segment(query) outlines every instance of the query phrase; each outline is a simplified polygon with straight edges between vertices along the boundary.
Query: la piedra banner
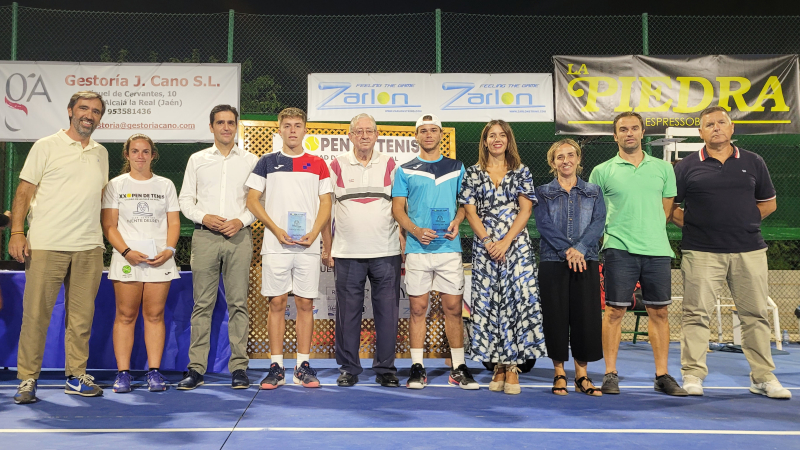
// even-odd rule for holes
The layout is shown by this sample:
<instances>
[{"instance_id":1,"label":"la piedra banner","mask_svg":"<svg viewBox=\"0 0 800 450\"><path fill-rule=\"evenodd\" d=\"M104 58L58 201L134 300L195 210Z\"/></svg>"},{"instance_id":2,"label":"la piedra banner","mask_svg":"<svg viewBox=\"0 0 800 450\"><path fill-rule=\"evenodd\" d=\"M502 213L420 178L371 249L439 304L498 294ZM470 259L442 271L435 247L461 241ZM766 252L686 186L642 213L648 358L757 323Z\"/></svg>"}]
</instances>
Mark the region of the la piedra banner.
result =
<instances>
[{"instance_id":1,"label":"la piedra banner","mask_svg":"<svg viewBox=\"0 0 800 450\"><path fill-rule=\"evenodd\" d=\"M664 134L667 127L699 128L699 113L707 107L719 105L726 109L735 125L736 134L800 134L798 56L794 55L721 55L699 56L571 56L554 56L556 115L556 134L591 135L612 135L613 118L621 112L633 111L643 115L646 134Z\"/></svg>"}]
</instances>

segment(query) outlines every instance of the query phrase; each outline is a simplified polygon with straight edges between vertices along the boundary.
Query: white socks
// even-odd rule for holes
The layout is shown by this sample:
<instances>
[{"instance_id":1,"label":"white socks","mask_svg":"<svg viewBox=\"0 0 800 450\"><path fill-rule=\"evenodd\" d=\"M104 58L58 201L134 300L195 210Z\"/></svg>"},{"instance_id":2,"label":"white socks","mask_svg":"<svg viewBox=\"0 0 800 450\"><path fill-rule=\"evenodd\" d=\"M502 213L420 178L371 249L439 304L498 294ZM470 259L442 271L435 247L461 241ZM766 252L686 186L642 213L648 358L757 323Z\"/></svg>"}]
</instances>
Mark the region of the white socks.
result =
<instances>
[{"instance_id":1,"label":"white socks","mask_svg":"<svg viewBox=\"0 0 800 450\"><path fill-rule=\"evenodd\" d=\"M460 365L465 364L465 353L463 347L461 348L450 348L451 354L452 365L454 369L458 368Z\"/></svg>"},{"instance_id":2,"label":"white socks","mask_svg":"<svg viewBox=\"0 0 800 450\"><path fill-rule=\"evenodd\" d=\"M412 362L412 365L417 363L423 365L424 368L423 359L423 349L421 348L418 349L412 348L410 350ZM462 359L463 357L463 348L462 350Z\"/></svg>"},{"instance_id":3,"label":"white socks","mask_svg":"<svg viewBox=\"0 0 800 450\"><path fill-rule=\"evenodd\" d=\"M296 367L300 367L300 365L304 362L308 362L310 357L310 354L305 354L297 353L297 356Z\"/></svg>"},{"instance_id":4,"label":"white socks","mask_svg":"<svg viewBox=\"0 0 800 450\"><path fill-rule=\"evenodd\" d=\"M271 363L277 363L282 369L284 366L283 359L283 355L278 355L272 354L271 357Z\"/></svg>"}]
</instances>

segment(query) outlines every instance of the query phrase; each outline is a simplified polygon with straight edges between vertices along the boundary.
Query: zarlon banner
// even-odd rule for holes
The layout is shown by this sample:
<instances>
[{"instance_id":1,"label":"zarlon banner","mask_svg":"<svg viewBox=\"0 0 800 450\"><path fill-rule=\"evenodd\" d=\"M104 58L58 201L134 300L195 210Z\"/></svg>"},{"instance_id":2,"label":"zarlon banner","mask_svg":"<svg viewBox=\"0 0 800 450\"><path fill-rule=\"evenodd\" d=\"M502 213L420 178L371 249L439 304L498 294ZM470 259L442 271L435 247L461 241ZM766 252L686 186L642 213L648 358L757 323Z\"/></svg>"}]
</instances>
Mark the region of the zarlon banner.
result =
<instances>
[{"instance_id":1,"label":"zarlon banner","mask_svg":"<svg viewBox=\"0 0 800 450\"><path fill-rule=\"evenodd\" d=\"M238 108L240 89L240 64L172 64L130 63L118 64L63 62L30 62L0 61L0 85L3 89L4 101L0 115L0 141L34 141L68 127L67 105L74 92L88 90L100 93L106 102L106 111L92 137L99 142L122 142L134 133L145 133L157 142L213 142L213 137L208 128L210 111L216 104L229 104Z\"/></svg>"},{"instance_id":2,"label":"zarlon banner","mask_svg":"<svg viewBox=\"0 0 800 450\"><path fill-rule=\"evenodd\" d=\"M633 111L643 115L646 134L664 134L667 127L699 127L699 112L707 107L719 105L727 109L738 134L800 134L800 123L798 113L798 55L643 56L639 55L615 56L571 56L554 56L556 112L556 134L611 135L613 118L621 112Z\"/></svg>"},{"instance_id":3,"label":"zarlon banner","mask_svg":"<svg viewBox=\"0 0 800 450\"><path fill-rule=\"evenodd\" d=\"M435 114L444 122L485 122L495 119L503 119L510 122L553 122L552 74L521 73L501 74L439 74L405 73L371 74L367 73L317 73L308 75L308 104L309 120L348 121L358 113L367 112L379 121L415 122L421 114Z\"/></svg>"}]
</instances>

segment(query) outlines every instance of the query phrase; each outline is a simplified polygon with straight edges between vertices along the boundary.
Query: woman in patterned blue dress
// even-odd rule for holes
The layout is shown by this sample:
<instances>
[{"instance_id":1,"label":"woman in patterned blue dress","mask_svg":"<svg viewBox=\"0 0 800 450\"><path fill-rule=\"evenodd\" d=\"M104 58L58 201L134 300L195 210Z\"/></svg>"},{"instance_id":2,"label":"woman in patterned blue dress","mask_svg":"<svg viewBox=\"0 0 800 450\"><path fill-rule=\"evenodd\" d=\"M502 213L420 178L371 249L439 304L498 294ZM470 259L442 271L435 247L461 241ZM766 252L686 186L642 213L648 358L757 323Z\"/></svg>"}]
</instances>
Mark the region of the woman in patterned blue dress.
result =
<instances>
[{"instance_id":1,"label":"woman in patterned blue dress","mask_svg":"<svg viewBox=\"0 0 800 450\"><path fill-rule=\"evenodd\" d=\"M520 392L517 365L546 355L536 276L536 264L526 226L536 200L531 172L521 162L512 130L506 121L493 120L484 127L481 135L478 164L467 168L458 201L464 205L469 223L473 231L472 310L470 337L470 354L475 361L496 363L490 389L516 395Z\"/></svg>"}]
</instances>

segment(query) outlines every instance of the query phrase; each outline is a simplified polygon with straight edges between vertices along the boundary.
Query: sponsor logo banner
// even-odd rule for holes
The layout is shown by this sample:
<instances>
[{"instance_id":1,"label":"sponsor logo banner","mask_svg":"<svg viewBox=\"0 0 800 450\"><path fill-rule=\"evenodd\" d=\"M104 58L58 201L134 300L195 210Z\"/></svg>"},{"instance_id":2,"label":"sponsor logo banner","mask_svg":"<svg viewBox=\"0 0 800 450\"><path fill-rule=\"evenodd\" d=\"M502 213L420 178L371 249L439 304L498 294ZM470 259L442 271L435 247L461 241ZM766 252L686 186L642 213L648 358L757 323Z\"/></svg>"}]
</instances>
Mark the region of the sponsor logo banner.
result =
<instances>
[{"instance_id":1,"label":"sponsor logo banner","mask_svg":"<svg viewBox=\"0 0 800 450\"><path fill-rule=\"evenodd\" d=\"M487 122L494 119L503 119L510 122L553 122L552 74L513 74L434 74L430 76L430 93L437 114L442 121L463 122Z\"/></svg>"},{"instance_id":2,"label":"sponsor logo banner","mask_svg":"<svg viewBox=\"0 0 800 450\"><path fill-rule=\"evenodd\" d=\"M495 119L503 119L516 122L553 122L552 74L433 74L407 73L377 74L351 73L347 74L308 74L308 107L309 119L337 121L349 120L358 113L365 112L371 114L377 121L416 121L422 114L431 113L448 122L483 122Z\"/></svg>"},{"instance_id":3,"label":"sponsor logo banner","mask_svg":"<svg viewBox=\"0 0 800 450\"><path fill-rule=\"evenodd\" d=\"M208 130L209 112L216 104L229 104L238 108L240 88L240 64L169 64L127 63L119 64L64 62L30 62L0 61L0 86L4 100L0 107L0 141L34 141L69 126L66 108L72 95L78 91L89 90L101 93L106 103L106 111L92 137L101 142L124 142L131 134L144 133L158 142L213 142L213 136Z\"/></svg>"},{"instance_id":4,"label":"sponsor logo banner","mask_svg":"<svg viewBox=\"0 0 800 450\"><path fill-rule=\"evenodd\" d=\"M323 159L329 164L337 157L353 151L353 144L347 135L335 134L307 134L303 139L302 146L306 151ZM377 140L375 150L393 157L398 165L409 161L417 157L419 153L419 145L414 136L402 136L380 135ZM283 142L280 134L273 134L272 147L273 152L280 151L283 147ZM412 131L414 127L402 127Z\"/></svg>"},{"instance_id":5,"label":"sponsor logo banner","mask_svg":"<svg viewBox=\"0 0 800 450\"><path fill-rule=\"evenodd\" d=\"M643 115L647 134L664 134L667 127L699 127L699 112L710 106L721 106L727 109L735 125L737 134L800 134L800 118L798 112L798 55L721 55L699 56L571 56L554 56L555 73L556 129L556 134L613 135L613 118L621 112L633 111Z\"/></svg>"},{"instance_id":6,"label":"sponsor logo banner","mask_svg":"<svg viewBox=\"0 0 800 450\"><path fill-rule=\"evenodd\" d=\"M425 99L425 83L430 75L418 73L389 74L313 73L308 75L308 116L310 120L348 121L358 113L366 112L380 121L415 121L423 112L423 103Z\"/></svg>"}]
</instances>

